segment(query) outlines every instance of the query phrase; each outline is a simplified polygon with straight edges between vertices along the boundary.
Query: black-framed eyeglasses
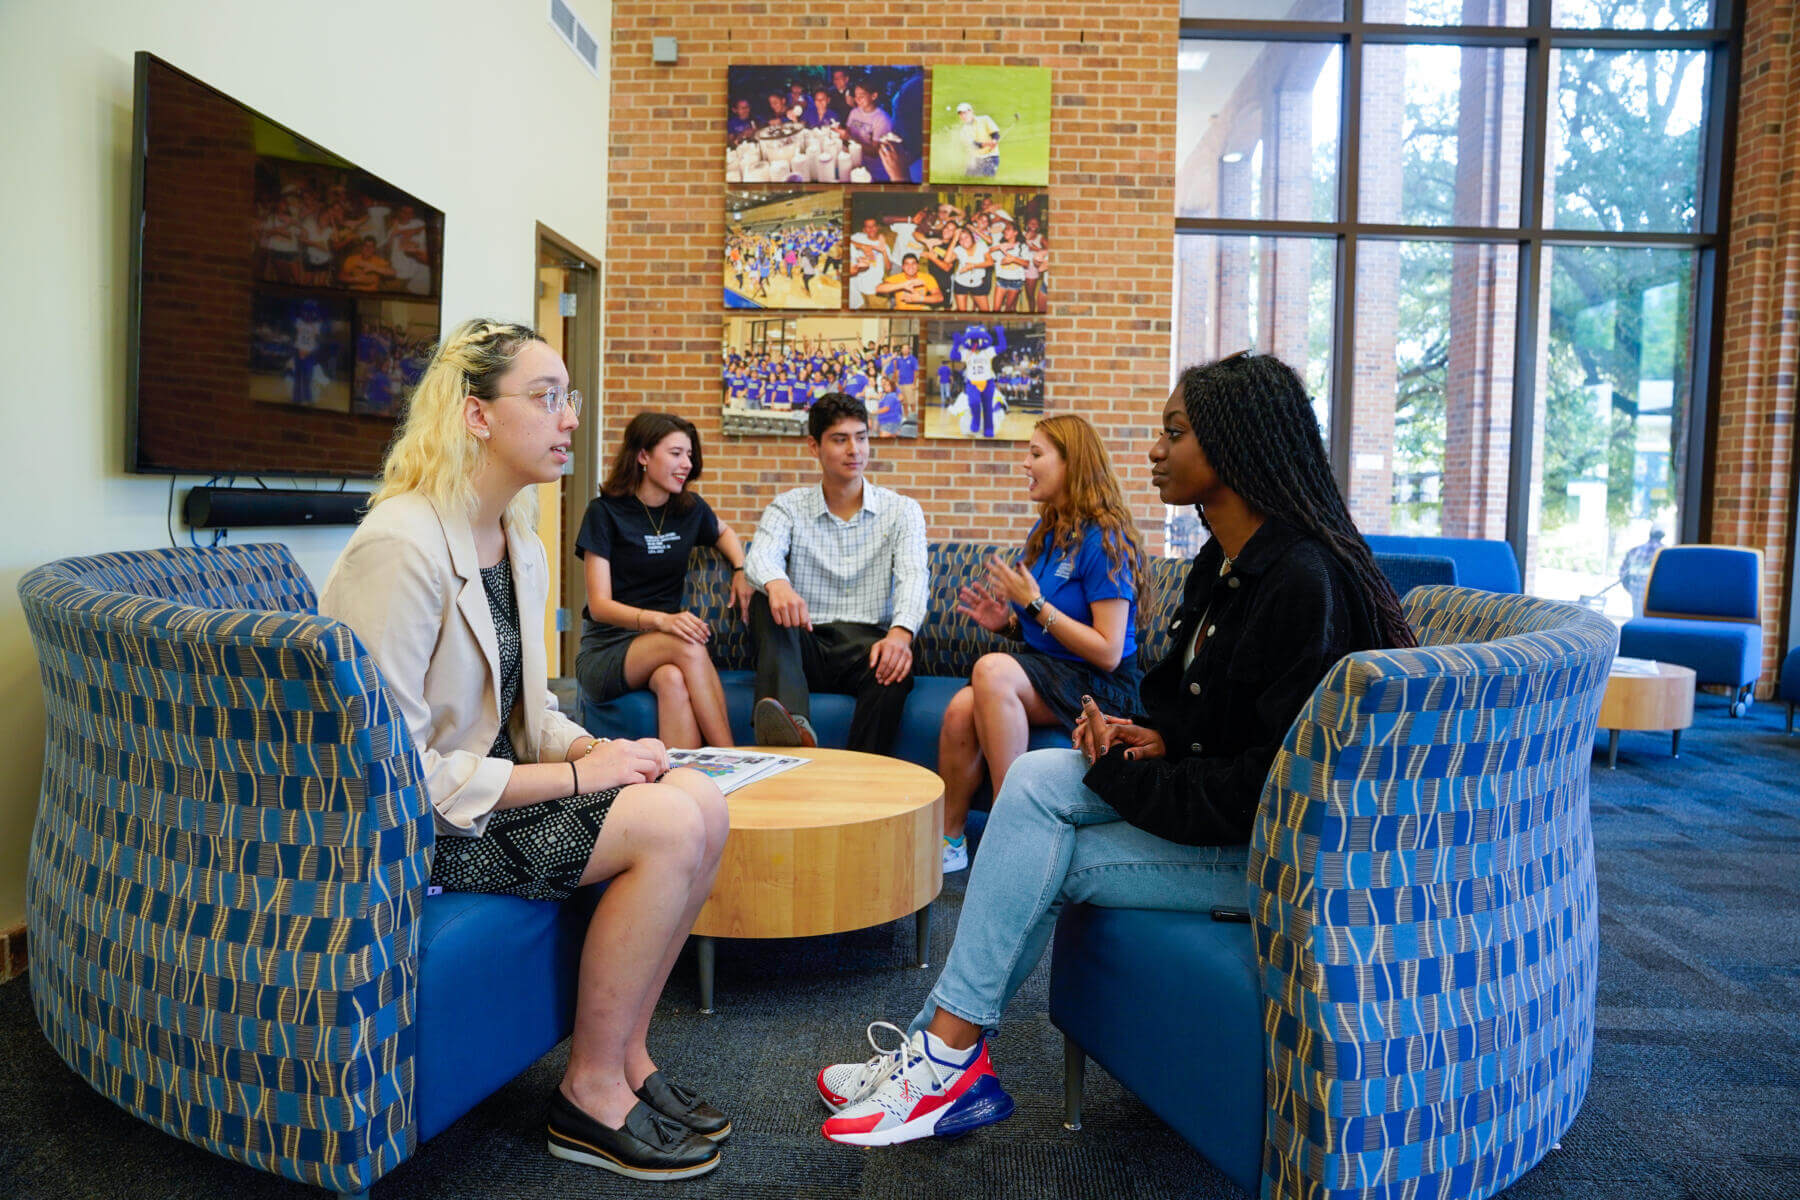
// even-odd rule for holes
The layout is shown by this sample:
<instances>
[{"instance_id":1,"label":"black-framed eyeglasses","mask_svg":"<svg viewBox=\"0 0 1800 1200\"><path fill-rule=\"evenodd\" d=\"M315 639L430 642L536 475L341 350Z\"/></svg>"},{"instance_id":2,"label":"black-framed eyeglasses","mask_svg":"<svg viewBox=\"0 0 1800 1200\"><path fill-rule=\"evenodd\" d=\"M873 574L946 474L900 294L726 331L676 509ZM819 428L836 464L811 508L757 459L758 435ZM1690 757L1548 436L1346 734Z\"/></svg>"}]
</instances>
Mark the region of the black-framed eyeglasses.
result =
<instances>
[{"instance_id":1,"label":"black-framed eyeglasses","mask_svg":"<svg viewBox=\"0 0 1800 1200\"><path fill-rule=\"evenodd\" d=\"M502 394L522 396L542 405L548 415L558 415L565 405L579 418L583 402L583 396L580 390L553 385L522 393Z\"/></svg>"}]
</instances>

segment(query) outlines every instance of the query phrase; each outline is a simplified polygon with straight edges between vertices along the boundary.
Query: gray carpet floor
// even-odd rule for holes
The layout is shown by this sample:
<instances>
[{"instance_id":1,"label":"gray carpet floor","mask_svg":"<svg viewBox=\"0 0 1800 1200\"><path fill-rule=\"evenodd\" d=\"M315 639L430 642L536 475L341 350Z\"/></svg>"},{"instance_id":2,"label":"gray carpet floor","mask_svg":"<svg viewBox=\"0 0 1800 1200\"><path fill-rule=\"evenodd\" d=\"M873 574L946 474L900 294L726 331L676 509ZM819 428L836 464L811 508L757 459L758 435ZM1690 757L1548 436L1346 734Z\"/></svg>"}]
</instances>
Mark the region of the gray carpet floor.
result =
<instances>
[{"instance_id":1,"label":"gray carpet floor","mask_svg":"<svg viewBox=\"0 0 1800 1200\"><path fill-rule=\"evenodd\" d=\"M1617 772L1596 754L1592 799L1602 910L1597 1046L1588 1100L1560 1147L1504 1194L1510 1200L1732 1200L1800 1196L1800 738L1783 735L1779 705L1757 705L1744 720L1728 719L1721 698L1705 696L1676 761L1662 735L1626 734ZM666 1188L683 1197L803 1197L916 1200L920 1197L1242 1197L1238 1190L1100 1070L1090 1067L1085 1128L1073 1134L1061 1128L1061 1038L1045 1017L1047 963L1024 988L992 1053L1018 1108L1012 1119L959 1141L864 1152L825 1143L811 1077L822 1062L866 1056L862 1027L873 1018L907 1022L936 972L911 969L912 922L836 937L769 943L719 943L717 1015L699 1015L692 960L681 963L665 995L652 1046L670 1073L731 1110L738 1127L713 1175ZM222 1160L150 1128L98 1096L60 1062L36 1028L24 979L0 987L0 1197L305 1197L321 1193ZM659 1190L549 1158L542 1148L543 1101L563 1066L560 1049L475 1109L376 1186L375 1198L642 1196ZM966 876L951 877L934 912L934 958L940 960L953 935Z\"/></svg>"}]
</instances>

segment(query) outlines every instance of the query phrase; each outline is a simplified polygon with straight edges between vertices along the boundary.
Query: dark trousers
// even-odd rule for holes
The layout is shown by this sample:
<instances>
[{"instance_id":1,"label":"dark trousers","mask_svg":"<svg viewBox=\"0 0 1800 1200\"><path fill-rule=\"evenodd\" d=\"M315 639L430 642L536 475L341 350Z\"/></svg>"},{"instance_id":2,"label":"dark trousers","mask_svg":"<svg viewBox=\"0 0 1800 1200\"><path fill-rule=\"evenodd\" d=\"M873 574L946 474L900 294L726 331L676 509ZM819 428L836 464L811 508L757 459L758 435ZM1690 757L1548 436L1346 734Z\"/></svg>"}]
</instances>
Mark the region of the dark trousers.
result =
<instances>
[{"instance_id":1,"label":"dark trousers","mask_svg":"<svg viewBox=\"0 0 1800 1200\"><path fill-rule=\"evenodd\" d=\"M880 684L869 664L870 648L888 632L878 625L847 622L816 623L812 630L781 626L774 621L766 596L759 591L752 599L751 624L757 660L755 694L758 699L772 696L792 713L810 717L810 690L854 695L855 705L848 738L848 749L879 754L890 753L897 734L905 701L913 686L912 673L890 685Z\"/></svg>"}]
</instances>

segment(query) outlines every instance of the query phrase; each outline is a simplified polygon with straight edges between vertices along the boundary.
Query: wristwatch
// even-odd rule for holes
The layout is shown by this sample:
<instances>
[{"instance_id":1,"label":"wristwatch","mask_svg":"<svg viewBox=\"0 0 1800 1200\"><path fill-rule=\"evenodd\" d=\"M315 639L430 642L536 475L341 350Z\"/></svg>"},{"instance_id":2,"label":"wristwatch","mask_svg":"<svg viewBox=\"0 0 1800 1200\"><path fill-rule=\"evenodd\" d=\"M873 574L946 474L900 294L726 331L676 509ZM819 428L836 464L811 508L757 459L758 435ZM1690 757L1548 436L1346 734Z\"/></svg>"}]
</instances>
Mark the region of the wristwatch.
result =
<instances>
[{"instance_id":1,"label":"wristwatch","mask_svg":"<svg viewBox=\"0 0 1800 1200\"><path fill-rule=\"evenodd\" d=\"M1039 592L1026 606L1028 613L1034 618L1039 617L1046 604L1046 600L1043 594Z\"/></svg>"}]
</instances>

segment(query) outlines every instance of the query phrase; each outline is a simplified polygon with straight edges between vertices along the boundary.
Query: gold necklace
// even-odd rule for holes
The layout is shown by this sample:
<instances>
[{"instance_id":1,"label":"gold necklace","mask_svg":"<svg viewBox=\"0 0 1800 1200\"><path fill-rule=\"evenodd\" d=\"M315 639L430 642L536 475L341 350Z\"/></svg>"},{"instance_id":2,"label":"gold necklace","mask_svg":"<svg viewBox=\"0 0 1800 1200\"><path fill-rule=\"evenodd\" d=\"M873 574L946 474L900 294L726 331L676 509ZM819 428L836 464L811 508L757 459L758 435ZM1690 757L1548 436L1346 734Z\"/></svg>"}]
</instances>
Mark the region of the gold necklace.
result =
<instances>
[{"instance_id":1,"label":"gold necklace","mask_svg":"<svg viewBox=\"0 0 1800 1200\"><path fill-rule=\"evenodd\" d=\"M652 528L653 532L659 539L662 535L663 529L663 522L659 522L652 516L649 508L640 498L633 495L637 498L648 523ZM663 507L663 521L666 522L667 514L667 500Z\"/></svg>"}]
</instances>

